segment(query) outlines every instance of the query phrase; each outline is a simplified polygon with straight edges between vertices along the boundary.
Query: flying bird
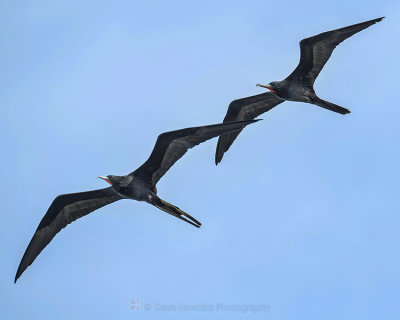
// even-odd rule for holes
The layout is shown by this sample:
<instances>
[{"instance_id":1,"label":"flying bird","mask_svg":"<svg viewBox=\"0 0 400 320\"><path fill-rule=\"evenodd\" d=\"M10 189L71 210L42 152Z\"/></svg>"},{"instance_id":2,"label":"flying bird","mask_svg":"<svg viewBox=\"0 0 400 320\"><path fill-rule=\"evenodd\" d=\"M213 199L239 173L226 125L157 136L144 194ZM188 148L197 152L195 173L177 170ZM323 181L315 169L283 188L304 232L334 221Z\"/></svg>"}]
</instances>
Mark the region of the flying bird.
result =
<instances>
[{"instance_id":1,"label":"flying bird","mask_svg":"<svg viewBox=\"0 0 400 320\"><path fill-rule=\"evenodd\" d=\"M112 186L107 188L84 192L65 194L56 197L39 224L22 258L15 277L14 283L50 242L58 232L72 222L104 206L122 199L129 199L146 202L198 228L202 226L200 222L177 207L159 198L157 194L156 184L165 173L191 148L205 141L233 130L240 129L259 120L251 120L196 127L162 133L158 137L153 150L146 162L137 169L129 174L123 176L109 175L105 177L98 176Z\"/></svg>"},{"instance_id":2,"label":"flying bird","mask_svg":"<svg viewBox=\"0 0 400 320\"><path fill-rule=\"evenodd\" d=\"M330 57L334 49L343 41L358 32L382 20L384 17L379 18L342 28L322 33L312 37L306 38L300 41L300 62L294 71L284 80L271 82L267 85L257 84L257 86L267 88L270 92L235 100L230 103L224 122L254 119L261 114L270 110L285 100L310 103L341 114L347 114L351 112L347 109L327 101L320 99L316 94L313 87L316 79L322 69ZM215 163L217 164L221 161L224 154L230 147L239 134L241 130L238 130L221 135L218 140L215 157Z\"/></svg>"}]
</instances>

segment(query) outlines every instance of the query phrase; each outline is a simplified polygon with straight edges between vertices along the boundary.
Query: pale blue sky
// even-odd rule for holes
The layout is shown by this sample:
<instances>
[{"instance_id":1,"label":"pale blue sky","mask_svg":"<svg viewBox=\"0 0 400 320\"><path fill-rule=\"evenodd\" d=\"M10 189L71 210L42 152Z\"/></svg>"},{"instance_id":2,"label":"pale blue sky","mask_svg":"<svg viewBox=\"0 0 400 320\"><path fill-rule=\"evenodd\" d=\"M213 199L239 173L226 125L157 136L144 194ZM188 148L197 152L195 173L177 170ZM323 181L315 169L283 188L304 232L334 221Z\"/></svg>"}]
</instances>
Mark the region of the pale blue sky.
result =
<instances>
[{"instance_id":1,"label":"pale blue sky","mask_svg":"<svg viewBox=\"0 0 400 320\"><path fill-rule=\"evenodd\" d=\"M398 1L128 1L68 1L0 1L0 81L2 169L0 255L0 313L8 319L205 319L398 319L400 292L399 214L400 112L398 107L400 6ZM254 84L284 79L299 60L298 42L307 36L385 15L387 19L347 40L337 48L315 84L319 97L350 109L352 113L344 117L311 105L287 102L261 117L265 120L246 129L217 168L214 164L215 139L188 152L158 184L159 196L193 215L204 225L198 230L144 203L122 200L71 224L58 235L14 285L13 280L19 261L42 216L56 195L106 187L97 175L126 174L146 160L158 134L168 130L221 122L230 100L263 92ZM268 305L268 313L209 311L155 311L157 303L168 305L188 304ZM130 310L130 299L139 300L141 311Z\"/></svg>"}]
</instances>

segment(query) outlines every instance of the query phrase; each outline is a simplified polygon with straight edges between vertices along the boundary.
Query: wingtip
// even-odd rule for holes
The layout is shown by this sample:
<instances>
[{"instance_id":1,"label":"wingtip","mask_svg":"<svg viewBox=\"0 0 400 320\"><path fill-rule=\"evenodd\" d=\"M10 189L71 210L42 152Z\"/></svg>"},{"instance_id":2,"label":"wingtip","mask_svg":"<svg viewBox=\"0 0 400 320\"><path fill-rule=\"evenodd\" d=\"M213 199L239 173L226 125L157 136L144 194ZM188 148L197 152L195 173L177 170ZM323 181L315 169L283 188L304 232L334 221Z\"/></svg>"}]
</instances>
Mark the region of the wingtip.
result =
<instances>
[{"instance_id":1,"label":"wingtip","mask_svg":"<svg viewBox=\"0 0 400 320\"><path fill-rule=\"evenodd\" d=\"M257 122L261 120L264 120L262 119L251 119L253 120L248 120L249 123L253 123Z\"/></svg>"},{"instance_id":2,"label":"wingtip","mask_svg":"<svg viewBox=\"0 0 400 320\"><path fill-rule=\"evenodd\" d=\"M221 161L223 157L224 153L220 148L220 144L219 142L221 141L218 141L217 147L215 155L215 165L218 166L218 165Z\"/></svg>"},{"instance_id":3,"label":"wingtip","mask_svg":"<svg viewBox=\"0 0 400 320\"><path fill-rule=\"evenodd\" d=\"M23 273L25 270L26 269L22 270L21 271L21 266L19 266L14 279L14 285Z\"/></svg>"},{"instance_id":4,"label":"wingtip","mask_svg":"<svg viewBox=\"0 0 400 320\"><path fill-rule=\"evenodd\" d=\"M351 112L349 109L343 108L344 109L341 113L341 114L346 115L346 114L350 114Z\"/></svg>"},{"instance_id":5,"label":"wingtip","mask_svg":"<svg viewBox=\"0 0 400 320\"><path fill-rule=\"evenodd\" d=\"M214 161L215 159L215 165L218 166L218 165L221 161L224 153L221 148L222 148L221 143L222 143L221 138L222 140L221 136L219 136L216 148L215 156Z\"/></svg>"},{"instance_id":6,"label":"wingtip","mask_svg":"<svg viewBox=\"0 0 400 320\"><path fill-rule=\"evenodd\" d=\"M242 126L247 126L247 125L255 123L261 120L264 120L262 119L253 119L251 120L247 120L237 121L237 123L241 123L244 125Z\"/></svg>"},{"instance_id":7,"label":"wingtip","mask_svg":"<svg viewBox=\"0 0 400 320\"><path fill-rule=\"evenodd\" d=\"M225 152L228 150L233 141L231 141L228 145L224 144L227 142L222 142L221 137L225 136L222 133L218 139L216 151L215 156L215 163L216 167L221 162ZM241 130L248 125L262 120L264 119L252 119L250 120L245 120L229 122L225 122L222 124L233 124L237 126L240 125L240 127L233 130L231 131L234 131L238 129ZM222 144L223 145L225 146L223 148ZM235 140L236 136L235 138L232 140Z\"/></svg>"}]
</instances>

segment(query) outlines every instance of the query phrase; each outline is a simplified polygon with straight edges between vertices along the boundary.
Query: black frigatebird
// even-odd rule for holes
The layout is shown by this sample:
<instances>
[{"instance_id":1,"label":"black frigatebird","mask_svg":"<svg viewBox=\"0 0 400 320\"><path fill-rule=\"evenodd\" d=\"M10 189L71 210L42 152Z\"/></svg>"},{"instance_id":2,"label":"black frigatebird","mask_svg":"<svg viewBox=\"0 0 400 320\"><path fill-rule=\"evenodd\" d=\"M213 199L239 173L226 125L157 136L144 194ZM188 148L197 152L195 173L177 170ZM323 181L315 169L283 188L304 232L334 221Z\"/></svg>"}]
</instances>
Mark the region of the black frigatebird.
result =
<instances>
[{"instance_id":1,"label":"black frigatebird","mask_svg":"<svg viewBox=\"0 0 400 320\"><path fill-rule=\"evenodd\" d=\"M191 148L203 142L233 130L243 129L247 125L259 120L251 120L188 128L164 133L158 136L155 146L150 156L144 164L130 174L123 176L108 175L107 177L99 177L111 185L107 188L84 192L65 194L56 197L42 219L29 244L22 258L15 277L14 283L50 242L58 232L72 222L106 205L122 199L131 199L139 201L144 201L196 227L200 227L201 223L177 207L163 200L157 196L156 184L165 173Z\"/></svg>"},{"instance_id":2,"label":"black frigatebird","mask_svg":"<svg viewBox=\"0 0 400 320\"><path fill-rule=\"evenodd\" d=\"M322 33L312 37L306 38L300 41L300 48L301 54L299 63L295 70L284 80L271 82L267 85L257 84L257 86L268 88L270 92L235 100L230 103L224 122L253 119L261 114L270 110L285 100L310 103L341 114L346 114L351 112L347 109L319 98L316 94L313 87L316 78L330 57L336 46L346 39L358 32L382 20L384 17L379 18L342 28ZM237 130L220 136L218 140L215 157L215 163L217 164L221 161L224 154L230 147L239 134L241 130Z\"/></svg>"}]
</instances>

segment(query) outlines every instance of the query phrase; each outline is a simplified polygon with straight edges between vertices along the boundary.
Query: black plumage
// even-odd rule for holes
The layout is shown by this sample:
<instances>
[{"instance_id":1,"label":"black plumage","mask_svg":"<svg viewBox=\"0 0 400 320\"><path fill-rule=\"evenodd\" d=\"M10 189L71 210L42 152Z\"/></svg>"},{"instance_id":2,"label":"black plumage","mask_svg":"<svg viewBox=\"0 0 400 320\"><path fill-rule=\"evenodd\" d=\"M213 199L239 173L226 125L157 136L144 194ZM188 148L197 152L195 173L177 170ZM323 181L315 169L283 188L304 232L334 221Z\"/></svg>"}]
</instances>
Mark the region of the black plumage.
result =
<instances>
[{"instance_id":1,"label":"black plumage","mask_svg":"<svg viewBox=\"0 0 400 320\"><path fill-rule=\"evenodd\" d=\"M260 115L270 110L274 107L283 102L284 100L270 92L265 93L232 101L229 106L228 111L223 121L225 122L238 121L235 119L249 120L254 119ZM215 157L215 163L217 164L221 161L224 154L230 147L242 130L236 130L219 136Z\"/></svg>"},{"instance_id":2,"label":"black plumage","mask_svg":"<svg viewBox=\"0 0 400 320\"><path fill-rule=\"evenodd\" d=\"M264 96L258 95L233 101L229 106L224 121L236 121L253 119L259 115L271 109L285 100L310 103L341 114L346 114L351 112L347 109L327 101L320 99L316 94L313 87L315 80L330 57L334 49L343 41L358 32L382 20L383 17L379 18L342 28L326 32L301 40L300 45L301 54L299 63L295 70L285 79L281 81L274 81L266 85L257 84L257 86L265 87L271 91ZM224 154L229 148L240 132L222 134L218 140L215 158L216 165L221 161Z\"/></svg>"},{"instance_id":3,"label":"black plumage","mask_svg":"<svg viewBox=\"0 0 400 320\"><path fill-rule=\"evenodd\" d=\"M170 168L178 160L191 148L205 141L231 131L240 129L258 120L251 120L188 128L164 133L159 135L154 148L148 160L136 170L126 176L118 176L110 175L106 177L100 177L108 182L112 187L91 191L61 195L55 198L41 221L28 246L19 265L15 278L15 282L55 236L58 232L72 222L106 205L122 199L130 199L147 202L168 213L196 227L200 227L201 223L177 207L161 199L157 195L156 185L159 180Z\"/></svg>"}]
</instances>

